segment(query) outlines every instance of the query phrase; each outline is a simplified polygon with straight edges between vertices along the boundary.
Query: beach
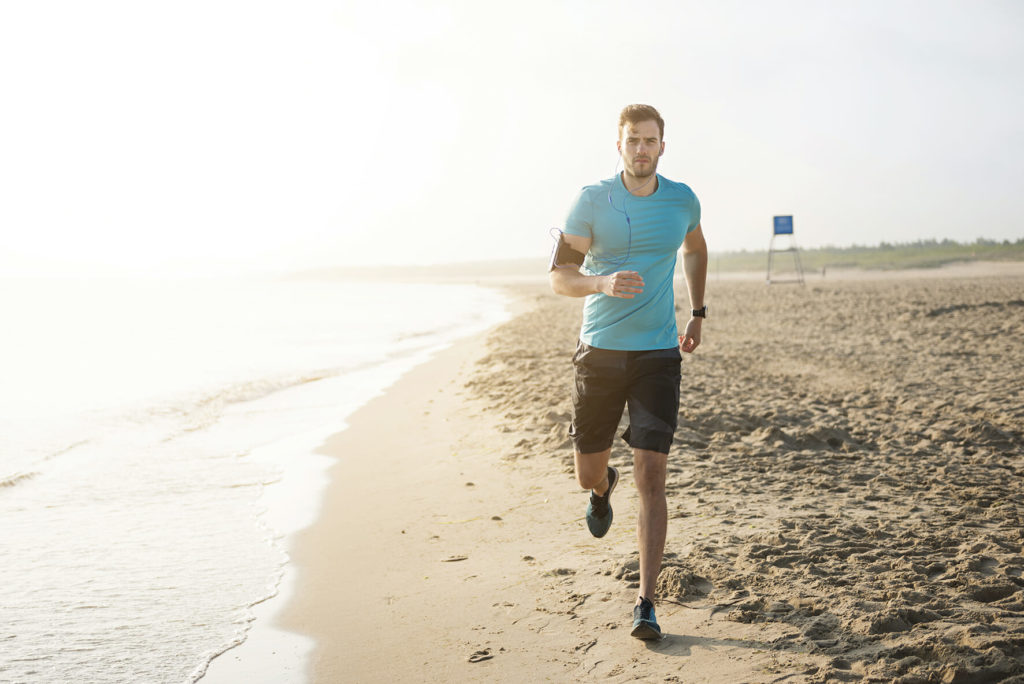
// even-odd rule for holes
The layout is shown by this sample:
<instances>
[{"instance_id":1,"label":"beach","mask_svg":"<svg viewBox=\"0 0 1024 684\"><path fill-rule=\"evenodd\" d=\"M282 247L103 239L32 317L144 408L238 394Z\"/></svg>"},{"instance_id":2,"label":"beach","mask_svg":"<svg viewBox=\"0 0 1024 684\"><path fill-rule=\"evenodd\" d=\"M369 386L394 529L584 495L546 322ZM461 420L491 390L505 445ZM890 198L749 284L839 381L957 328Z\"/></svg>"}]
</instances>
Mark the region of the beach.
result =
<instances>
[{"instance_id":1,"label":"beach","mask_svg":"<svg viewBox=\"0 0 1024 684\"><path fill-rule=\"evenodd\" d=\"M708 286L709 315L700 349L683 360L682 400L667 482L670 521L657 605L665 639L644 643L628 637L637 580L636 501L629 450L619 439L611 455L624 477L612 500L616 521L605 539L591 538L582 519L587 500L572 476L569 383L581 301L553 296L542 279L523 280L506 289L517 301L514 319L481 336L462 340L411 371L347 419L347 425L317 449L334 459L317 522L294 536L288 550L296 569L293 592L271 619L275 628L313 639L306 669L292 681L384 681L955 682L1024 682L1024 535L1021 524L1024 464L1024 269L981 265L955 270L809 278L807 285L767 285L755 279L710 279ZM229 673L269 671L277 653L242 645L215 660L205 681L232 681ZM687 306L680 281L676 305Z\"/></svg>"}]
</instances>

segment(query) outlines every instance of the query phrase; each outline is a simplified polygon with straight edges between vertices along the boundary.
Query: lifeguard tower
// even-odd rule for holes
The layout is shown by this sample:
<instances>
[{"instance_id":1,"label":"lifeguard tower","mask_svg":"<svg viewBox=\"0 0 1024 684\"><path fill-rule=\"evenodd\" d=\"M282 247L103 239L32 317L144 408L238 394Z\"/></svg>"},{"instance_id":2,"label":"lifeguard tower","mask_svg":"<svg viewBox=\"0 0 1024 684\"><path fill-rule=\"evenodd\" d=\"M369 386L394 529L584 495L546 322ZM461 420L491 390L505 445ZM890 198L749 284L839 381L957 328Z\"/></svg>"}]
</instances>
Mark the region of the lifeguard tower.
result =
<instances>
[{"instance_id":1,"label":"lifeguard tower","mask_svg":"<svg viewBox=\"0 0 1024 684\"><path fill-rule=\"evenodd\" d=\"M793 216L773 216L773 232L769 247L767 261L767 273L766 280L768 285L787 283L797 283L804 286L804 277L798 249L793 234ZM793 256L794 272L782 278L773 278L773 269L774 257L775 253L791 253ZM776 247L776 241L781 235L784 239L786 247Z\"/></svg>"}]
</instances>

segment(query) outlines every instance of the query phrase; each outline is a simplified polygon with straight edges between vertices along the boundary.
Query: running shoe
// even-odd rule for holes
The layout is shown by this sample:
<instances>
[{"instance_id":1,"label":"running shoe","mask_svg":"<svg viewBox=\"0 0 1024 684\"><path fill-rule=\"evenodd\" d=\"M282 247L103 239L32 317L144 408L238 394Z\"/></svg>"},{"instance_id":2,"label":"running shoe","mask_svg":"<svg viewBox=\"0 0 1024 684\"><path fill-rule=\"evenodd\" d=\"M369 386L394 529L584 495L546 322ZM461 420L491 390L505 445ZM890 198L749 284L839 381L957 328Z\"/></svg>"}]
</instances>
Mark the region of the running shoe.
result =
<instances>
[{"instance_id":1,"label":"running shoe","mask_svg":"<svg viewBox=\"0 0 1024 684\"><path fill-rule=\"evenodd\" d=\"M614 467L609 466L607 470L609 486L604 496L599 496L592 491L586 513L588 527L593 536L599 538L604 536L610 528L613 518L613 513L610 503L610 498L619 478L618 470Z\"/></svg>"},{"instance_id":2,"label":"running shoe","mask_svg":"<svg viewBox=\"0 0 1024 684\"><path fill-rule=\"evenodd\" d=\"M641 598L641 604L634 606L633 614L634 618L631 636L639 639L648 640L660 639L662 635L660 628L656 620L654 606L652 602L646 598Z\"/></svg>"}]
</instances>

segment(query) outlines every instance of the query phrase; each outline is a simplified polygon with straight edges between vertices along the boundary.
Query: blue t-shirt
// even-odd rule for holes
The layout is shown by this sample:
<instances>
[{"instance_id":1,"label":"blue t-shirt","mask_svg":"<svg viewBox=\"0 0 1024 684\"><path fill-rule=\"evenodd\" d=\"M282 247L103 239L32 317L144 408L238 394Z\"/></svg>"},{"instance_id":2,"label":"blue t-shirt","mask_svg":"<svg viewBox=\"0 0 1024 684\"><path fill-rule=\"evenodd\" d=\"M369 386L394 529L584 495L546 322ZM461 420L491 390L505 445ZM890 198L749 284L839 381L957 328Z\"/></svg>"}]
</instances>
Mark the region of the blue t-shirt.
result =
<instances>
[{"instance_id":1,"label":"blue t-shirt","mask_svg":"<svg viewBox=\"0 0 1024 684\"><path fill-rule=\"evenodd\" d=\"M673 288L673 279L677 255L686 234L700 224L700 207L696 196L688 186L657 176L658 187L650 196L631 196L618 176L583 188L568 214L565 230L568 234L592 238L592 243L583 263L583 273L587 275L605 275L618 271L637 271L644 280L643 292L630 299L597 294L586 296L580 340L593 347L616 350L650 350L678 347Z\"/></svg>"}]
</instances>

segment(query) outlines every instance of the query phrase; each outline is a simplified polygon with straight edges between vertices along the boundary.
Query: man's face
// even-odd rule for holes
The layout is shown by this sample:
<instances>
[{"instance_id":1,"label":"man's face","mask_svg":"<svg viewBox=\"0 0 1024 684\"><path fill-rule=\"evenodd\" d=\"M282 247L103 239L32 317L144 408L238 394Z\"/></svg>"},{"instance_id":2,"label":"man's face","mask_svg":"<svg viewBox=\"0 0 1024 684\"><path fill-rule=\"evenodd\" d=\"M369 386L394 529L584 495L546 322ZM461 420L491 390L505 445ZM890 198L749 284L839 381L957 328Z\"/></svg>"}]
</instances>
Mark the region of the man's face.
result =
<instances>
[{"instance_id":1,"label":"man's face","mask_svg":"<svg viewBox=\"0 0 1024 684\"><path fill-rule=\"evenodd\" d=\"M658 160L664 151L664 143L660 138L660 133L657 121L649 120L633 124L628 123L623 126L620 140L616 143L627 172L638 178L648 177L656 171Z\"/></svg>"}]
</instances>

